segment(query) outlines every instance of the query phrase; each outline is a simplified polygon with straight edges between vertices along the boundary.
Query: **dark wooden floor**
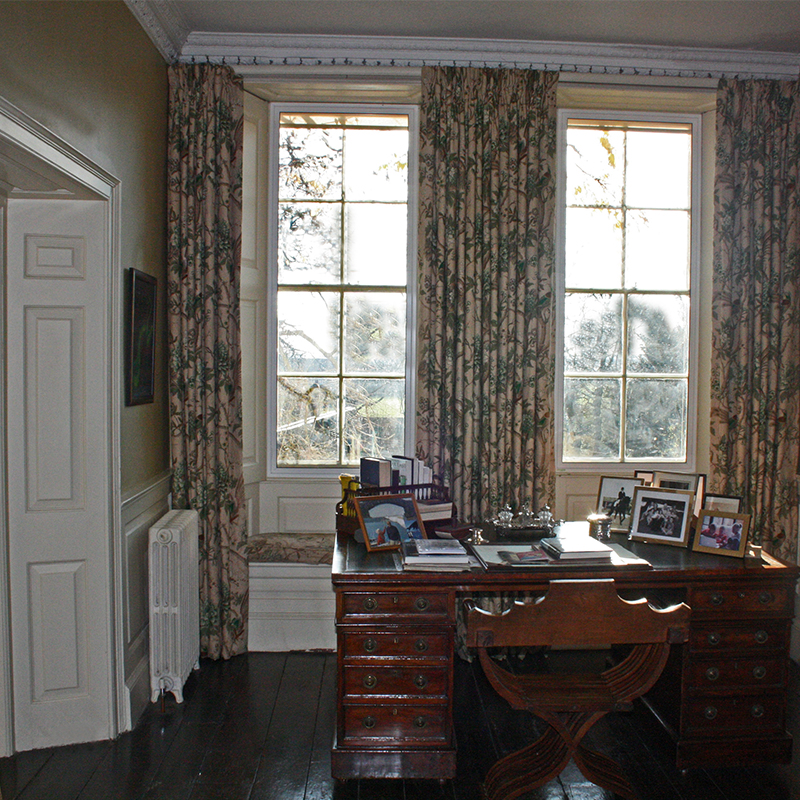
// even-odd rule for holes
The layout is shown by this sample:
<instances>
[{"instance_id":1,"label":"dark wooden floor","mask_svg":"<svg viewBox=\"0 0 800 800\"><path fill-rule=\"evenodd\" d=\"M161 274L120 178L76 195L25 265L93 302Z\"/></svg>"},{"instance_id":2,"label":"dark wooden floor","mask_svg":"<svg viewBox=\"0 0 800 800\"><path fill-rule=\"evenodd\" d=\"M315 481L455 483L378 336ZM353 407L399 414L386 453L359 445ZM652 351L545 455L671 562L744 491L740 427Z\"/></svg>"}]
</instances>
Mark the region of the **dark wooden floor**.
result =
<instances>
[{"instance_id":1,"label":"dark wooden floor","mask_svg":"<svg viewBox=\"0 0 800 800\"><path fill-rule=\"evenodd\" d=\"M335 655L298 652L294 654L252 654L226 662L206 662L188 681L183 705L176 704L170 695L163 714L158 703L151 706L134 730L113 741L23 753L0 761L0 788L3 800L301 800L476 800L480 797L478 784L488 766L504 751L516 749L531 724L526 716L513 712L488 688L479 667L459 662L456 677L458 776L453 782L364 780L335 785L330 776L330 748L334 729L336 665ZM594 744L622 761L644 800L798 800L792 768L748 768L696 770L683 777L672 765L669 740L643 707L600 724ZM610 800L610 794L586 782L572 765L559 777L525 800ZM797 696L791 697L797 719Z\"/></svg>"}]
</instances>

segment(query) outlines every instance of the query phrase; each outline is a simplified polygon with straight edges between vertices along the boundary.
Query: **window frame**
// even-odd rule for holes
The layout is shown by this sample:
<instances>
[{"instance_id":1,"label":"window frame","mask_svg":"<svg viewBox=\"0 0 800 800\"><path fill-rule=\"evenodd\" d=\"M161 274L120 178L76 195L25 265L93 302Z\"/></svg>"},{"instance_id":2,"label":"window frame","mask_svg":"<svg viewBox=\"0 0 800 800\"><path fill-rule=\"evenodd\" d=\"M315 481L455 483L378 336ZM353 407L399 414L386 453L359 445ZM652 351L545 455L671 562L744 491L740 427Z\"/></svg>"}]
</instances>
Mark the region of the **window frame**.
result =
<instances>
[{"instance_id":1,"label":"window frame","mask_svg":"<svg viewBox=\"0 0 800 800\"><path fill-rule=\"evenodd\" d=\"M600 471L612 474L629 473L635 469L648 470L667 467L693 472L696 464L698 399L700 284L702 222L703 172L702 150L703 144L702 114L689 112L653 112L649 111L569 108L560 108L557 113L557 227L556 276L556 349L557 353L555 379L555 426L556 470L560 473L596 473ZM595 121L637 121L659 123L683 123L692 125L690 266L689 289L690 304L687 403L686 459L682 460L669 460L625 461L623 452L621 461L599 460L563 460L564 430L563 410L564 406L564 335L566 235L566 136L568 124L571 119Z\"/></svg>"},{"instance_id":2,"label":"window frame","mask_svg":"<svg viewBox=\"0 0 800 800\"><path fill-rule=\"evenodd\" d=\"M404 444L406 453L413 452L416 390L417 245L419 106L406 103L387 103L275 101L269 103L268 144L267 219L267 267L266 290L267 333L266 374L266 470L268 478L334 478L345 472L357 471L359 465L310 465L287 466L277 464L277 349L278 339L277 316L278 282L278 212L279 190L278 182L280 129L280 113L297 112L356 115L407 114L409 125L406 319L405 408Z\"/></svg>"}]
</instances>

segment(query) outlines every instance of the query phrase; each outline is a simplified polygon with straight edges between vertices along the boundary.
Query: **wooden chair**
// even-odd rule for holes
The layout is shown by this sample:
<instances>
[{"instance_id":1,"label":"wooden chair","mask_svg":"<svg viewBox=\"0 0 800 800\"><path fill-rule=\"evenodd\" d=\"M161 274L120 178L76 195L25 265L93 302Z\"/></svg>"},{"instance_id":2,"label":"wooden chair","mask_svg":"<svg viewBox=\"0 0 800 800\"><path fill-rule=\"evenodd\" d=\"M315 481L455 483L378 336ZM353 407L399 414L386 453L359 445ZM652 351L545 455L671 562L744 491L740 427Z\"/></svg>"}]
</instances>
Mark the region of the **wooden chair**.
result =
<instances>
[{"instance_id":1,"label":"wooden chair","mask_svg":"<svg viewBox=\"0 0 800 800\"><path fill-rule=\"evenodd\" d=\"M666 610L656 610L644 599L631 602L619 598L613 579L597 580L552 580L546 595L537 601L516 602L510 610L499 614L488 613L467 600L467 646L477 648L484 671L495 690L516 709L527 710L548 723L548 729L538 740L498 761L487 774L483 789L488 800L511 800L551 780L563 770L572 757L588 780L632 800L638 797L618 764L608 757L585 748L581 741L593 725L610 711L631 709L632 701L650 689L664 669L671 643L685 642L688 637L689 606L681 604ZM559 650L607 649L611 645L633 645L622 661L600 673L514 675L503 668L488 654L489 647L544 646Z\"/></svg>"}]
</instances>

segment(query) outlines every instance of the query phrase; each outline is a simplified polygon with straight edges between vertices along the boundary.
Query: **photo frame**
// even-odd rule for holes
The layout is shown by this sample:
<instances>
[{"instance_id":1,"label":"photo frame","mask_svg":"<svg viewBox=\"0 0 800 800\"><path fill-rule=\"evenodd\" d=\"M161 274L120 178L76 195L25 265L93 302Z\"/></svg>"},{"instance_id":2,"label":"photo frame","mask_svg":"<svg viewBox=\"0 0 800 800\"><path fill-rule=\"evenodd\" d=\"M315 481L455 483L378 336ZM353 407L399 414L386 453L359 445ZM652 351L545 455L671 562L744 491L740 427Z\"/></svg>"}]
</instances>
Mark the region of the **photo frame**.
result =
<instances>
[{"instance_id":1,"label":"photo frame","mask_svg":"<svg viewBox=\"0 0 800 800\"><path fill-rule=\"evenodd\" d=\"M357 514L367 551L391 550L399 548L403 540L411 538L427 538L414 494L409 493L390 495L374 495L358 496L354 498Z\"/></svg>"},{"instance_id":2,"label":"photo frame","mask_svg":"<svg viewBox=\"0 0 800 800\"><path fill-rule=\"evenodd\" d=\"M607 515L612 518L610 530L617 532L627 532L630 528L634 489L644 483L641 477L601 476L599 485L596 511Z\"/></svg>"},{"instance_id":3,"label":"photo frame","mask_svg":"<svg viewBox=\"0 0 800 800\"><path fill-rule=\"evenodd\" d=\"M705 495L704 504L703 508L706 510L713 510L719 512L730 512L734 514L741 514L742 497L736 496L710 493Z\"/></svg>"},{"instance_id":4,"label":"photo frame","mask_svg":"<svg viewBox=\"0 0 800 800\"><path fill-rule=\"evenodd\" d=\"M698 516L700 511L703 507L703 502L705 493L706 477L705 473L687 473L654 471L652 485L658 487L692 491L695 496L693 508L694 517Z\"/></svg>"},{"instance_id":5,"label":"photo frame","mask_svg":"<svg viewBox=\"0 0 800 800\"><path fill-rule=\"evenodd\" d=\"M126 334L127 332L125 373L126 385L126 405L130 406L150 403L154 402L155 362L155 342L157 291L157 278L132 268L129 271L129 285Z\"/></svg>"},{"instance_id":6,"label":"photo frame","mask_svg":"<svg viewBox=\"0 0 800 800\"><path fill-rule=\"evenodd\" d=\"M693 545L693 551L719 555L743 558L745 554L749 535L750 521L750 515L704 508L699 515L699 522Z\"/></svg>"},{"instance_id":7,"label":"photo frame","mask_svg":"<svg viewBox=\"0 0 800 800\"><path fill-rule=\"evenodd\" d=\"M654 542L681 547L687 547L691 521L693 517L693 491L655 487L638 486L634 490L633 506L630 533L629 538L637 541Z\"/></svg>"},{"instance_id":8,"label":"photo frame","mask_svg":"<svg viewBox=\"0 0 800 800\"><path fill-rule=\"evenodd\" d=\"M651 470L634 470L634 476L642 479L642 485L652 485L655 472Z\"/></svg>"}]
</instances>

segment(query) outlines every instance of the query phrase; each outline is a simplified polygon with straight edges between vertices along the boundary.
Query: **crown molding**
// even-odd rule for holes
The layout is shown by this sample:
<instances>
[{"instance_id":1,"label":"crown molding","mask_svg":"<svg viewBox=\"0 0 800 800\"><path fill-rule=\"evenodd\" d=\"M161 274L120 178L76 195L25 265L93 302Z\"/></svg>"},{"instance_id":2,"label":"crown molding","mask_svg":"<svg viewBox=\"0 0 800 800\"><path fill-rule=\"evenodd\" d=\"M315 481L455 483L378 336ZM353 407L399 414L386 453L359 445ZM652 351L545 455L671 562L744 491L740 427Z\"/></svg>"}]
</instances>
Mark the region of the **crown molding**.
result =
<instances>
[{"instance_id":1,"label":"crown molding","mask_svg":"<svg viewBox=\"0 0 800 800\"><path fill-rule=\"evenodd\" d=\"M180 60L181 51L189 36L190 30L179 8L179 4L168 0L123 0L142 27L167 63L174 63Z\"/></svg>"},{"instance_id":2,"label":"crown molding","mask_svg":"<svg viewBox=\"0 0 800 800\"><path fill-rule=\"evenodd\" d=\"M714 78L736 75L745 78L762 78L797 79L800 74L800 54L758 51L747 51L616 44L612 45L512 40L348 36L227 34L191 32L181 50L179 60L185 62L197 61L222 62L241 67L293 65L311 66L418 67L426 65L481 66L535 68L569 72Z\"/></svg>"}]
</instances>

